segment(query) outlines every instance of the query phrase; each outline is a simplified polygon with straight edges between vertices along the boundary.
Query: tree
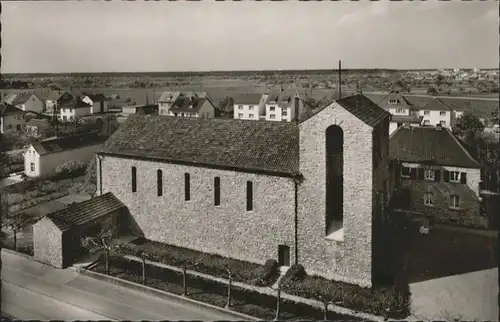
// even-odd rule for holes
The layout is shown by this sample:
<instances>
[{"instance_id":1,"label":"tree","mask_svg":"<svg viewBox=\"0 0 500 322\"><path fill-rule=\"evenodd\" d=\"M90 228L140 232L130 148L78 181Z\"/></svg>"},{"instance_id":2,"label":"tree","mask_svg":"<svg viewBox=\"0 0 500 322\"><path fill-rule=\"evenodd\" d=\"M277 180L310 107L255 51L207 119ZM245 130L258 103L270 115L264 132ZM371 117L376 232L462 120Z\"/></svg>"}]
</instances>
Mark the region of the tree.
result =
<instances>
[{"instance_id":1,"label":"tree","mask_svg":"<svg viewBox=\"0 0 500 322\"><path fill-rule=\"evenodd\" d=\"M82 175L86 169L87 165L85 162L76 160L73 160L66 162L56 167L55 171L55 175L59 177L68 178L73 178L77 176Z\"/></svg>"},{"instance_id":2,"label":"tree","mask_svg":"<svg viewBox=\"0 0 500 322\"><path fill-rule=\"evenodd\" d=\"M31 220L31 216L27 213L23 212L10 213L8 209L9 205L6 201L6 195L1 198L2 202L2 227L8 228L12 230L13 236L13 244L14 250L17 250L17 236L18 232L28 225Z\"/></svg>"},{"instance_id":3,"label":"tree","mask_svg":"<svg viewBox=\"0 0 500 322\"><path fill-rule=\"evenodd\" d=\"M474 142L478 137L484 130L484 125L479 119L473 112L466 110L461 117L457 119L453 129L454 134L464 140L472 146Z\"/></svg>"},{"instance_id":4,"label":"tree","mask_svg":"<svg viewBox=\"0 0 500 322\"><path fill-rule=\"evenodd\" d=\"M120 248L120 245L112 245L111 243L114 236L112 228L107 226L101 228L97 234L89 236L82 236L80 240L80 245L90 253L96 253L103 250L105 251L105 273L109 275L109 270L110 254L113 249Z\"/></svg>"}]
</instances>

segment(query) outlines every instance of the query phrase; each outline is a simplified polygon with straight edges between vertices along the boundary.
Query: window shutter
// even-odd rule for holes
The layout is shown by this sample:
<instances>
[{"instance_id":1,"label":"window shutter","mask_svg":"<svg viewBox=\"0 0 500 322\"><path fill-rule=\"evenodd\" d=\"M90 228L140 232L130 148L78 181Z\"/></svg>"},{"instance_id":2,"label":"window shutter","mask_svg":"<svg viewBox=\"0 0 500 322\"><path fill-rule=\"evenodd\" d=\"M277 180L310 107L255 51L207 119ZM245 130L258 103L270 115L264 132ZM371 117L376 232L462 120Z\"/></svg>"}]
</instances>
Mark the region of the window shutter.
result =
<instances>
[{"instance_id":1,"label":"window shutter","mask_svg":"<svg viewBox=\"0 0 500 322\"><path fill-rule=\"evenodd\" d=\"M422 168L418 168L418 180L423 180L424 178L424 169Z\"/></svg>"},{"instance_id":2,"label":"window shutter","mask_svg":"<svg viewBox=\"0 0 500 322\"><path fill-rule=\"evenodd\" d=\"M445 182L449 182L449 179L450 175L449 171L445 170L444 169L443 176L443 181Z\"/></svg>"},{"instance_id":3,"label":"window shutter","mask_svg":"<svg viewBox=\"0 0 500 322\"><path fill-rule=\"evenodd\" d=\"M410 179L414 180L417 179L417 169L415 168L410 168Z\"/></svg>"},{"instance_id":4,"label":"window shutter","mask_svg":"<svg viewBox=\"0 0 500 322\"><path fill-rule=\"evenodd\" d=\"M441 171L439 170L435 170L435 174L434 176L435 182L440 182Z\"/></svg>"},{"instance_id":5,"label":"window shutter","mask_svg":"<svg viewBox=\"0 0 500 322\"><path fill-rule=\"evenodd\" d=\"M460 183L462 184L466 184L467 182L467 180L466 173L462 172L460 176Z\"/></svg>"}]
</instances>

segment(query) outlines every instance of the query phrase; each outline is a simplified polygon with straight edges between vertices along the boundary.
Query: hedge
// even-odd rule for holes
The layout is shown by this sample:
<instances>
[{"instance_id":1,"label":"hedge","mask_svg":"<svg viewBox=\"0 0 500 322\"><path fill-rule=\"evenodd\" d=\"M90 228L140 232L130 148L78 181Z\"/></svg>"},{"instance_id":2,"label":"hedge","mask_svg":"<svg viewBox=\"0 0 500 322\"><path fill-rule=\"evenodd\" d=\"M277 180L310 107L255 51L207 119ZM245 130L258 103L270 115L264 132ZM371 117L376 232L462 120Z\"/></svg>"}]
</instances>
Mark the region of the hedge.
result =
<instances>
[{"instance_id":1,"label":"hedge","mask_svg":"<svg viewBox=\"0 0 500 322\"><path fill-rule=\"evenodd\" d=\"M409 285L402 280L398 280L399 285L395 285L387 287L383 287L363 288L353 284L329 280L318 276L306 276L301 265L297 265L293 272L284 276L281 282L283 291L289 294L314 299L321 301L330 301L339 306L376 315L398 319L405 318L410 314L409 309Z\"/></svg>"},{"instance_id":2,"label":"hedge","mask_svg":"<svg viewBox=\"0 0 500 322\"><path fill-rule=\"evenodd\" d=\"M122 244L118 252L127 255L131 255L139 257L145 252L150 260L181 268L184 267L195 270L201 273L224 278L228 277L227 267L231 273L233 280L254 285L258 283L263 286L272 285L277 279L279 275L271 263L268 263L269 267L253 263L228 258L213 254L208 254L188 249L139 238L132 242Z\"/></svg>"}]
</instances>

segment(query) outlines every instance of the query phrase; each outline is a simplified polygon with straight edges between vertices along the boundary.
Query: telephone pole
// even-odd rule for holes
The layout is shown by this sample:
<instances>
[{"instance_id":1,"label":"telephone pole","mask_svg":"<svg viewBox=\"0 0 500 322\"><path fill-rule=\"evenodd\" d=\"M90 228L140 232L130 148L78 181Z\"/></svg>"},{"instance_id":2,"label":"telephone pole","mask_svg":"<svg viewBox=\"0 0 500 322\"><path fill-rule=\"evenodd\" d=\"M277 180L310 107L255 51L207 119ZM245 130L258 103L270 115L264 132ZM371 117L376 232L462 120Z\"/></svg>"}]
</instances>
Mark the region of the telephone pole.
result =
<instances>
[{"instance_id":1,"label":"telephone pole","mask_svg":"<svg viewBox=\"0 0 500 322\"><path fill-rule=\"evenodd\" d=\"M338 99L339 101L342 97L342 88L341 71L341 60L339 60L338 75Z\"/></svg>"}]
</instances>

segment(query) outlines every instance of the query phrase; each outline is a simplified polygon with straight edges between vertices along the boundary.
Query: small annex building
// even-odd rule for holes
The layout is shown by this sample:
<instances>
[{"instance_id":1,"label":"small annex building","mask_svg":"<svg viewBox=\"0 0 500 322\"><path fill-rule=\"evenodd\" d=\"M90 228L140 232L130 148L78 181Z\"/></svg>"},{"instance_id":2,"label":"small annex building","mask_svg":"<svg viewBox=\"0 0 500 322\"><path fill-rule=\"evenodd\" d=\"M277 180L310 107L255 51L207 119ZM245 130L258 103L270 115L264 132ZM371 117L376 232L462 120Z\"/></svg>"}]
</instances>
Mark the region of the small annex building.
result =
<instances>
[{"instance_id":1,"label":"small annex building","mask_svg":"<svg viewBox=\"0 0 500 322\"><path fill-rule=\"evenodd\" d=\"M111 193L107 193L100 196L78 203L73 204L65 208L46 215L33 225L33 234L34 256L35 260L51 265L58 268L65 268L71 265L82 253L80 238L86 236L95 236L104 229L110 229L113 235L116 236L122 231L123 224L127 222L126 218L127 210L124 204Z\"/></svg>"}]
</instances>

